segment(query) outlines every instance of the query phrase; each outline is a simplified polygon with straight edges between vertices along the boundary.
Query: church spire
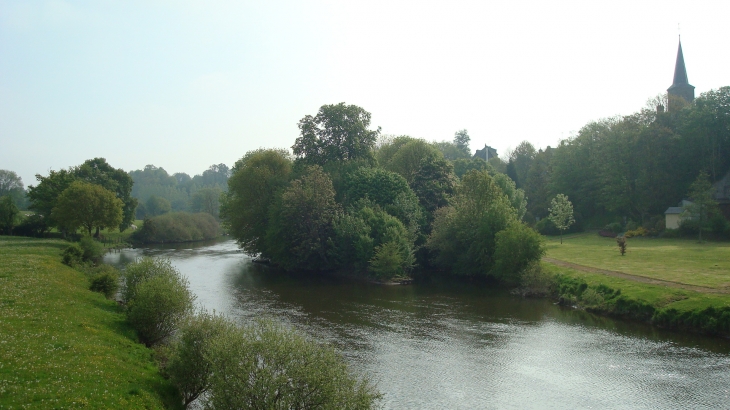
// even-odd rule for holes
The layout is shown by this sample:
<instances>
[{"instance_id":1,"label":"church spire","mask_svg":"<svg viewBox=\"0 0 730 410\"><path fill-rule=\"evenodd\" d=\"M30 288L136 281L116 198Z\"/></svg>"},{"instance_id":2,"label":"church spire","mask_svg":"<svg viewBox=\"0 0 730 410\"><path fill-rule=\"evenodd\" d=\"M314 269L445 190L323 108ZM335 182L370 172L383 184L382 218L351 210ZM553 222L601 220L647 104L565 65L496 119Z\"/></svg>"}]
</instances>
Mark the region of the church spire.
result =
<instances>
[{"instance_id":1,"label":"church spire","mask_svg":"<svg viewBox=\"0 0 730 410\"><path fill-rule=\"evenodd\" d=\"M695 87L689 84L686 68L684 60L681 42L681 38L680 38L675 66L675 69L673 83L668 90L668 96L670 100L670 111L672 111L672 98L680 97L690 104L694 99L694 89Z\"/></svg>"}]
</instances>

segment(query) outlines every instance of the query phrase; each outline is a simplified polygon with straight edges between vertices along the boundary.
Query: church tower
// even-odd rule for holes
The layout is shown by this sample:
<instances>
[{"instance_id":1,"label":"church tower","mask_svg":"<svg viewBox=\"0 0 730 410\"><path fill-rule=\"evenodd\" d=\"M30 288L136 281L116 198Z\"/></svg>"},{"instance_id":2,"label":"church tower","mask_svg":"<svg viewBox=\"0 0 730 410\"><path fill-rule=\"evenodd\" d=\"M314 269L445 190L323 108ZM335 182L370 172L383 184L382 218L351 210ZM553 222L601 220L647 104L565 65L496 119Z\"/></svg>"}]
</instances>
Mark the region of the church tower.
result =
<instances>
[{"instance_id":1,"label":"church tower","mask_svg":"<svg viewBox=\"0 0 730 410\"><path fill-rule=\"evenodd\" d=\"M680 38L675 68L673 84L668 88L669 110L672 111L672 99L680 98L684 99L687 103L691 103L694 99L694 91L695 87L689 84L687 73L683 56L682 47Z\"/></svg>"}]
</instances>

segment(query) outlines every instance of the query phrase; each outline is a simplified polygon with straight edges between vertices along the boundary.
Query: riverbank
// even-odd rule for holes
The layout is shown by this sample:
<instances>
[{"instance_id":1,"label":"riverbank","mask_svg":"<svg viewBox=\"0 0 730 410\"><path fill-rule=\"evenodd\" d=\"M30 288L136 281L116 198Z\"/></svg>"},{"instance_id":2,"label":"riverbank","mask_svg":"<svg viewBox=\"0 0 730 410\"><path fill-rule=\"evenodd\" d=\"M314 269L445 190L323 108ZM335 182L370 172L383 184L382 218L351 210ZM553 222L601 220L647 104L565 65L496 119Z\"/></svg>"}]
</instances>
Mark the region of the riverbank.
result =
<instances>
[{"instance_id":1,"label":"riverbank","mask_svg":"<svg viewBox=\"0 0 730 410\"><path fill-rule=\"evenodd\" d=\"M60 254L69 243L59 240L26 238L22 237L0 237L0 407L73 408L77 407L100 408L146 408L155 409L179 407L174 388L160 374L153 357L153 351L139 344L121 309L114 301L105 299L102 295L88 290L88 282L84 274L62 264Z\"/></svg>"},{"instance_id":2,"label":"riverbank","mask_svg":"<svg viewBox=\"0 0 730 410\"><path fill-rule=\"evenodd\" d=\"M547 255L543 262L544 269L556 276L556 295L562 303L583 308L595 313L644 322L665 328L730 337L730 243L698 243L692 240L668 239L630 238L627 255L621 256L613 238L604 238L591 234L582 234L564 238L562 246L558 240L549 239L547 243Z\"/></svg>"}]
</instances>

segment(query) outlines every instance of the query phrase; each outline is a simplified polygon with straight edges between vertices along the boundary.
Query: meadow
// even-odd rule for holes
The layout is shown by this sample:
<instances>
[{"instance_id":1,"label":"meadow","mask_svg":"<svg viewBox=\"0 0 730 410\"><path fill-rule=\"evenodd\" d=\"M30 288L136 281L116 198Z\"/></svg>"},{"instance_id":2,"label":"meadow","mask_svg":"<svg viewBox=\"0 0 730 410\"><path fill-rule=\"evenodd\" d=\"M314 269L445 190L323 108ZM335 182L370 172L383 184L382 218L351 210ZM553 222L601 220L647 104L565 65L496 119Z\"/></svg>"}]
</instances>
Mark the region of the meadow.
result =
<instances>
[{"instance_id":1,"label":"meadow","mask_svg":"<svg viewBox=\"0 0 730 410\"><path fill-rule=\"evenodd\" d=\"M174 388L161 375L153 357L153 351L138 343L136 334L128 324L120 306L114 301L88 290L89 283L84 274L60 263L60 253L69 243L60 240L13 237L0 237L0 408L164 408L179 408Z\"/></svg>"}]
</instances>

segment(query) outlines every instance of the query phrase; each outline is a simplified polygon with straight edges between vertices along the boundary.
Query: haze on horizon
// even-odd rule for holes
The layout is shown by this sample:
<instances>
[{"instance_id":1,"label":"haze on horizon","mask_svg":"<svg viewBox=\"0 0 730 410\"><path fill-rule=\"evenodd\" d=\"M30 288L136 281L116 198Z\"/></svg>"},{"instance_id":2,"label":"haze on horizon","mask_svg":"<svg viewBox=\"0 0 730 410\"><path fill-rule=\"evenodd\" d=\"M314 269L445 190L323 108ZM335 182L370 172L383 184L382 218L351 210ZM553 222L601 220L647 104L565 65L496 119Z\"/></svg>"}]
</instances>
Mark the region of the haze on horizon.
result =
<instances>
[{"instance_id":1,"label":"haze on horizon","mask_svg":"<svg viewBox=\"0 0 730 410\"><path fill-rule=\"evenodd\" d=\"M671 85L677 49L678 22L681 26L683 51L690 81L698 94L730 84L730 54L724 51L730 39L726 26L730 3L712 1L588 2L399 2L385 1L351 2L320 1L222 2L123 1L89 2L53 0L28 2L10 0L0 4L0 168L18 172L26 186L35 184L34 174L81 164L86 158L103 157L115 167L131 171L152 164L173 172L200 173L216 162L231 165L248 151L260 147L290 148L298 135L297 122L307 114L315 114L321 105L343 102L360 106L372 113L372 128L380 126L384 134L407 135L428 140L451 140L458 129L468 129L473 150L490 144L501 155L525 139L541 148L569 137L589 121L635 112Z\"/></svg>"}]
</instances>

